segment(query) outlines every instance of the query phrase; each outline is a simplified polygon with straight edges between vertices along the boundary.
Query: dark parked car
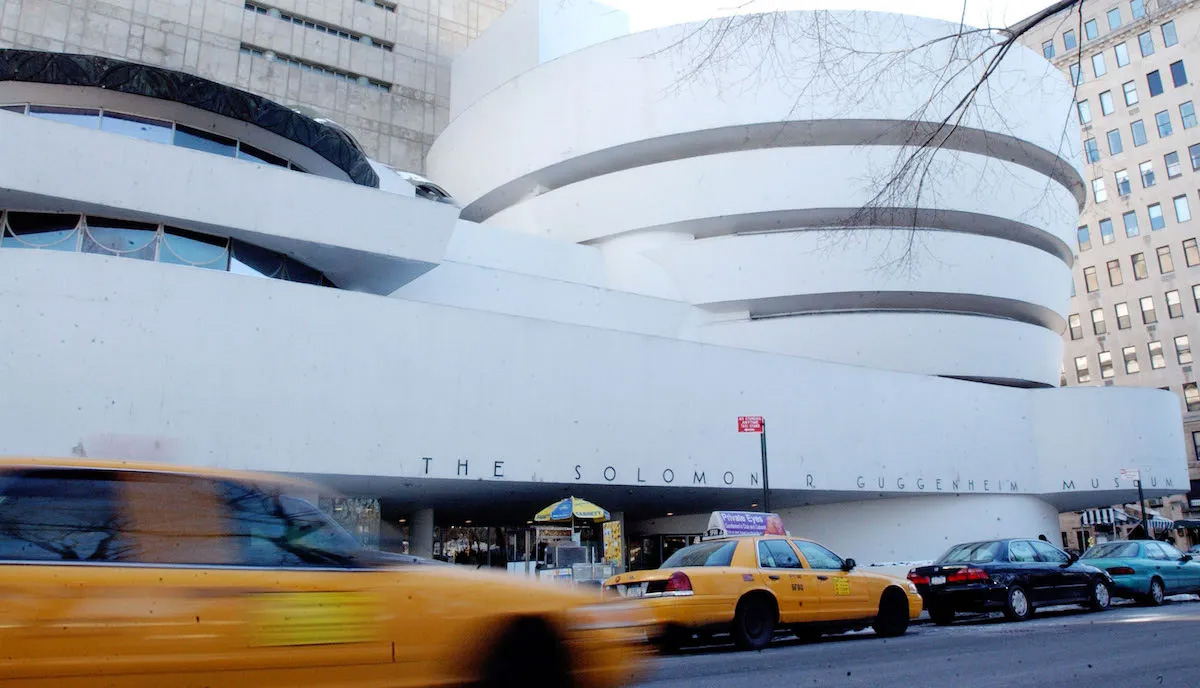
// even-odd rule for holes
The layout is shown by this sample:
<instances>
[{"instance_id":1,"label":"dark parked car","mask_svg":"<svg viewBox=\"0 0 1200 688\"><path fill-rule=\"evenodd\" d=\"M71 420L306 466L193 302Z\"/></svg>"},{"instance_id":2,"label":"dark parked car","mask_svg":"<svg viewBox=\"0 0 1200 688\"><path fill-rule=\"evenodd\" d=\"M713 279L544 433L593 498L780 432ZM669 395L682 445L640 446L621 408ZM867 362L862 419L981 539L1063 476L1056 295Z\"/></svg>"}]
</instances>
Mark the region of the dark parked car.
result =
<instances>
[{"instance_id":1,"label":"dark parked car","mask_svg":"<svg viewBox=\"0 0 1200 688\"><path fill-rule=\"evenodd\" d=\"M932 620L939 625L951 624L957 612L980 612L1003 611L1009 620L1020 621L1029 618L1035 608L1063 604L1080 604L1095 610L1107 609L1111 601L1112 579L1108 574L1043 541L1022 539L1010 539L954 545L934 564L913 569L907 577L917 586Z\"/></svg>"}]
</instances>

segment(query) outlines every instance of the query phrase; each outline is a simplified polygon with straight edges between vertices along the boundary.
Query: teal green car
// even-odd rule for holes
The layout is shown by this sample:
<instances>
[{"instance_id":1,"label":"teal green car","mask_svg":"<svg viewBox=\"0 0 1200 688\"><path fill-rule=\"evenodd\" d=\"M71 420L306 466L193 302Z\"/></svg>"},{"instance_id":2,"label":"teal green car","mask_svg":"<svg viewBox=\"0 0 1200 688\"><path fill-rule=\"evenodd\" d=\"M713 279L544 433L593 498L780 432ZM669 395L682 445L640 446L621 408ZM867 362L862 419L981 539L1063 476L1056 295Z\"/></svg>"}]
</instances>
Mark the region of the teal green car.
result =
<instances>
[{"instance_id":1,"label":"teal green car","mask_svg":"<svg viewBox=\"0 0 1200 688\"><path fill-rule=\"evenodd\" d=\"M1113 596L1133 599L1152 605L1160 605L1167 595L1200 593L1200 563L1168 543L1153 541L1113 541L1092 546L1082 557L1083 562L1104 570L1113 578Z\"/></svg>"}]
</instances>

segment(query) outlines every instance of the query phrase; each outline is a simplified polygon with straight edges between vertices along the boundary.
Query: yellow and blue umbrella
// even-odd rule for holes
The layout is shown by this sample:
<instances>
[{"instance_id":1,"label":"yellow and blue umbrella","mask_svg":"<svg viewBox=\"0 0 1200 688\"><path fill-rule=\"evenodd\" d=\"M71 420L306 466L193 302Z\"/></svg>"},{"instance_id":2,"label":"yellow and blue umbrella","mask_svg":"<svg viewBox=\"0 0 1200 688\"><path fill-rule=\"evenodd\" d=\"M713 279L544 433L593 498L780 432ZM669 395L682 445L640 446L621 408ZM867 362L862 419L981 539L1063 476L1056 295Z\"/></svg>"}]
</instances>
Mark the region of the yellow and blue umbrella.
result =
<instances>
[{"instance_id":1,"label":"yellow and blue umbrella","mask_svg":"<svg viewBox=\"0 0 1200 688\"><path fill-rule=\"evenodd\" d=\"M595 521L609 520L610 516L608 511L586 500L576 498L572 496L561 500L548 506L537 513L534 520L538 522L550 522L573 521L577 519Z\"/></svg>"}]
</instances>

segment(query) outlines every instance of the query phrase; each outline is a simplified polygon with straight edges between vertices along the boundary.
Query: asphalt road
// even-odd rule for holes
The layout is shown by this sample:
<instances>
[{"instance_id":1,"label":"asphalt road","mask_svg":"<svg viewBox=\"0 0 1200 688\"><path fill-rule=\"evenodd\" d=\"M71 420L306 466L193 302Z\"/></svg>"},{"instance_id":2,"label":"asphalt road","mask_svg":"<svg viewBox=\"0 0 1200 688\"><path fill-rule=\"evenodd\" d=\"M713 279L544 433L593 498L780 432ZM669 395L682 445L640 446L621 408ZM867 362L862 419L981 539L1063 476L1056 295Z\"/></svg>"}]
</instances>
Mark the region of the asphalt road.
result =
<instances>
[{"instance_id":1,"label":"asphalt road","mask_svg":"<svg viewBox=\"0 0 1200 688\"><path fill-rule=\"evenodd\" d=\"M1145 687L1200 688L1200 603L1193 598L1150 609L1125 604L1097 614L1067 609L1039 611L1031 621L1010 624L1001 618L976 618L945 627L923 624L912 626L903 638L881 639L869 631L804 644L792 637L780 637L763 652L739 652L724 644L686 650L679 656L654 657L641 686L773 688L777 686L867 687L984 688L1022 686L1079 686L1083 688L1141 688Z\"/></svg>"}]
</instances>

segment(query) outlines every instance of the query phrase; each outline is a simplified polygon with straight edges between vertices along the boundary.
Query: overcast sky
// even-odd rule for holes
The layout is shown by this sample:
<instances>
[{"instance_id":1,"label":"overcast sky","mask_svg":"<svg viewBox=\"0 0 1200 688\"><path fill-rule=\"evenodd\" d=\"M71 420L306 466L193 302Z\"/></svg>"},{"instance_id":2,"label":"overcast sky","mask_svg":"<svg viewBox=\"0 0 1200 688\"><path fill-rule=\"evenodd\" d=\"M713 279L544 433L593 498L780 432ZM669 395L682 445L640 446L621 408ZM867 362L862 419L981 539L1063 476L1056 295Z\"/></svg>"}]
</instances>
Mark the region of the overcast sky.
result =
<instances>
[{"instance_id":1,"label":"overcast sky","mask_svg":"<svg viewBox=\"0 0 1200 688\"><path fill-rule=\"evenodd\" d=\"M1007 26L1020 20L1049 5L1051 0L601 0L606 4L624 10L630 14L632 30L640 30L740 12L751 12L787 9L852 9L886 11L940 18L957 22L963 14L963 2L966 1L966 23L973 26Z\"/></svg>"}]
</instances>

